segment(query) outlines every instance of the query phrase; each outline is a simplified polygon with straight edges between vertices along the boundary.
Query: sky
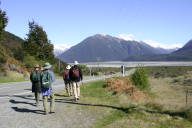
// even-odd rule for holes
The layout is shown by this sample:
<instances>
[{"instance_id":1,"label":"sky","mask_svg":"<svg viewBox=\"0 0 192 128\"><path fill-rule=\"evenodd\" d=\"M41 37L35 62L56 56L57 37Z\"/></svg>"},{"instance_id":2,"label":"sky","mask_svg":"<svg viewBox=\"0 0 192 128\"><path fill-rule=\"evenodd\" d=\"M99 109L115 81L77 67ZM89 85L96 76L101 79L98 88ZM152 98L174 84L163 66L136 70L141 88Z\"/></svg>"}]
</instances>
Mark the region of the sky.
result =
<instances>
[{"instance_id":1,"label":"sky","mask_svg":"<svg viewBox=\"0 0 192 128\"><path fill-rule=\"evenodd\" d=\"M145 41L151 45L165 47L169 48L174 47L180 47L192 39L192 30L191 32L192 24L192 0L1 0L0 8L6 12L9 19L9 22L6 30L22 38L26 38L29 29L28 26L28 22L33 20L43 27L52 43L56 45L63 44L69 46L79 43L86 38L98 33L111 35L129 40L140 40Z\"/></svg>"}]
</instances>

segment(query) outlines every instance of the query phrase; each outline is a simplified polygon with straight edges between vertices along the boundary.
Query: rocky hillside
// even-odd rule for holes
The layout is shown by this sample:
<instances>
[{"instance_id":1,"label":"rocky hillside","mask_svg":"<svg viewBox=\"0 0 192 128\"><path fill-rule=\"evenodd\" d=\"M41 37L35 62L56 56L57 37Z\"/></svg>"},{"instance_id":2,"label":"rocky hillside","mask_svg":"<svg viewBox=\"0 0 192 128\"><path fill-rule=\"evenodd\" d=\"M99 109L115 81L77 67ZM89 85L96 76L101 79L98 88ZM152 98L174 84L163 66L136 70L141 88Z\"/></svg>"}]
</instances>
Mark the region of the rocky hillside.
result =
<instances>
[{"instance_id":1,"label":"rocky hillside","mask_svg":"<svg viewBox=\"0 0 192 128\"><path fill-rule=\"evenodd\" d=\"M26 73L26 69L25 69L23 64L16 59L17 54L20 54L18 53L23 51L20 51L23 40L22 39L18 37L13 34L4 31L2 35L2 38L0 42L0 73L1 71L0 75L4 75L6 72L6 71L10 70L11 71L15 71L21 73Z\"/></svg>"}]
</instances>

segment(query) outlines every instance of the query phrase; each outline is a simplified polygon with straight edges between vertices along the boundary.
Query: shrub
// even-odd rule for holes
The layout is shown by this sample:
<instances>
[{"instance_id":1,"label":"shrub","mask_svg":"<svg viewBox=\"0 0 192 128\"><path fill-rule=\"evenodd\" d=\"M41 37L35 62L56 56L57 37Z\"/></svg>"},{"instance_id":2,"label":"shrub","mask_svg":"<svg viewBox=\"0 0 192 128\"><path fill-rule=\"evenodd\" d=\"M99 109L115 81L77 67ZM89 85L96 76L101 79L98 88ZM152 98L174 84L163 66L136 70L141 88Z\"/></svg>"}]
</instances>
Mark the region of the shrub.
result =
<instances>
[{"instance_id":1,"label":"shrub","mask_svg":"<svg viewBox=\"0 0 192 128\"><path fill-rule=\"evenodd\" d=\"M27 68L32 68L34 65L39 63L35 58L34 56L30 56L28 55L24 57L24 63Z\"/></svg>"},{"instance_id":2,"label":"shrub","mask_svg":"<svg viewBox=\"0 0 192 128\"><path fill-rule=\"evenodd\" d=\"M80 67L84 75L89 75L90 74L90 70L87 66L83 64L79 64L78 66Z\"/></svg>"},{"instance_id":3,"label":"shrub","mask_svg":"<svg viewBox=\"0 0 192 128\"><path fill-rule=\"evenodd\" d=\"M144 90L149 89L149 85L148 76L145 68L143 67L138 67L135 72L131 77L131 79L135 86L136 85L139 89Z\"/></svg>"}]
</instances>

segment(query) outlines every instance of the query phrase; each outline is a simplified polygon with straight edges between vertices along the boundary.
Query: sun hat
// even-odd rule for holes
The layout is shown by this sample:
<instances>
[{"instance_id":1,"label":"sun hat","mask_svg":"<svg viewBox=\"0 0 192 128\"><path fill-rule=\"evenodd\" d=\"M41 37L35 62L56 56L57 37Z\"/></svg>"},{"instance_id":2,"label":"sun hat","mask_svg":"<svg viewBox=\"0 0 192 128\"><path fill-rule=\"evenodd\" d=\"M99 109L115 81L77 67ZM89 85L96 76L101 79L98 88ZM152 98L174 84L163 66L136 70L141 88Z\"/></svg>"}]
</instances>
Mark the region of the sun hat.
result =
<instances>
[{"instance_id":1,"label":"sun hat","mask_svg":"<svg viewBox=\"0 0 192 128\"><path fill-rule=\"evenodd\" d=\"M78 61L74 61L74 65L78 65L79 64Z\"/></svg>"},{"instance_id":2,"label":"sun hat","mask_svg":"<svg viewBox=\"0 0 192 128\"><path fill-rule=\"evenodd\" d=\"M46 62L43 66L44 69L49 69L53 66L49 64L51 63Z\"/></svg>"},{"instance_id":3,"label":"sun hat","mask_svg":"<svg viewBox=\"0 0 192 128\"><path fill-rule=\"evenodd\" d=\"M35 68L39 68L41 67L37 64L33 67Z\"/></svg>"},{"instance_id":4,"label":"sun hat","mask_svg":"<svg viewBox=\"0 0 192 128\"><path fill-rule=\"evenodd\" d=\"M70 65L66 65L68 66L65 68L69 70L71 67Z\"/></svg>"}]
</instances>

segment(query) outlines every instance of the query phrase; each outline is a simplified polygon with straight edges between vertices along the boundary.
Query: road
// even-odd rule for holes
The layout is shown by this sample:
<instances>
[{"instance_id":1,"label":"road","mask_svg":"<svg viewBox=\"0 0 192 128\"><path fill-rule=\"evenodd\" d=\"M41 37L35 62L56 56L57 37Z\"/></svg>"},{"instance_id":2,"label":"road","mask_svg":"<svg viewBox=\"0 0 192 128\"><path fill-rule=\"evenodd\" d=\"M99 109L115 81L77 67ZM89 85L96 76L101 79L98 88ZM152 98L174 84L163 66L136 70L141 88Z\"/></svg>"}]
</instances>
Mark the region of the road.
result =
<instances>
[{"instance_id":1,"label":"road","mask_svg":"<svg viewBox=\"0 0 192 128\"><path fill-rule=\"evenodd\" d=\"M88 111L82 111L79 107L79 106L71 103L72 101L70 100L74 97L67 98L69 97L64 97L61 99L56 99L55 113L54 114L44 115L42 101L39 107L37 107L33 104L35 103L33 94L31 92L31 83L28 81L24 82L20 82L6 83L0 84L0 128L52 128L50 127L58 128L86 128L91 126L99 117L93 114ZM113 75L106 76L90 77L85 77L83 83L87 83L86 82L99 80L115 76L119 76L122 74L115 74ZM64 90L64 87L63 80L58 78L54 84L53 88L55 92L62 90ZM136 70L132 69L125 74L128 75L134 72Z\"/></svg>"},{"instance_id":2,"label":"road","mask_svg":"<svg viewBox=\"0 0 192 128\"><path fill-rule=\"evenodd\" d=\"M126 67L130 67L145 66L192 66L192 61L186 61L188 62L184 61L145 61L147 62L143 61L127 62L117 61L113 61L111 62L103 62L83 63L84 64L88 66L89 67L120 67L123 63Z\"/></svg>"}]
</instances>

